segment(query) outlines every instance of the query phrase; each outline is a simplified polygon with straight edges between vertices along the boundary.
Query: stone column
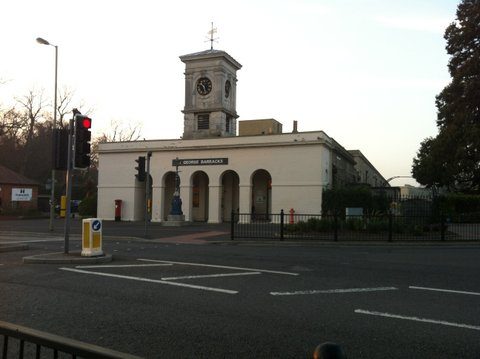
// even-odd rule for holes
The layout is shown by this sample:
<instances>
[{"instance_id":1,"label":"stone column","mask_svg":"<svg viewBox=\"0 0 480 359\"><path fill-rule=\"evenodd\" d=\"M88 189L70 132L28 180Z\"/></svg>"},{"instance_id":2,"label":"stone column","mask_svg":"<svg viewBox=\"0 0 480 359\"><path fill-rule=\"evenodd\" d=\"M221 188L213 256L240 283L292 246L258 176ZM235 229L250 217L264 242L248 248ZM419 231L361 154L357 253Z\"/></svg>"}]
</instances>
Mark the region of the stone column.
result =
<instances>
[{"instance_id":1,"label":"stone column","mask_svg":"<svg viewBox=\"0 0 480 359\"><path fill-rule=\"evenodd\" d=\"M164 194L164 189L163 185L158 187L153 187L152 192L152 202L153 200L152 207L152 222L161 222L163 219L163 212L164 208L163 204L164 200L163 198Z\"/></svg>"},{"instance_id":2,"label":"stone column","mask_svg":"<svg viewBox=\"0 0 480 359\"><path fill-rule=\"evenodd\" d=\"M191 198L192 186L188 185L183 185L183 183L180 187L180 196L182 200L182 210L185 217L185 221L192 221L192 200Z\"/></svg>"},{"instance_id":3,"label":"stone column","mask_svg":"<svg viewBox=\"0 0 480 359\"><path fill-rule=\"evenodd\" d=\"M239 209L240 213L244 215L240 217L239 222L244 223L249 223L250 221L250 216L245 215L251 212L251 192L252 188L250 184L246 184L240 183L239 186Z\"/></svg>"},{"instance_id":4,"label":"stone column","mask_svg":"<svg viewBox=\"0 0 480 359\"><path fill-rule=\"evenodd\" d=\"M213 185L209 185L209 204L208 223L220 223L221 219L220 206L221 208L221 194L222 186L218 184Z\"/></svg>"}]
</instances>

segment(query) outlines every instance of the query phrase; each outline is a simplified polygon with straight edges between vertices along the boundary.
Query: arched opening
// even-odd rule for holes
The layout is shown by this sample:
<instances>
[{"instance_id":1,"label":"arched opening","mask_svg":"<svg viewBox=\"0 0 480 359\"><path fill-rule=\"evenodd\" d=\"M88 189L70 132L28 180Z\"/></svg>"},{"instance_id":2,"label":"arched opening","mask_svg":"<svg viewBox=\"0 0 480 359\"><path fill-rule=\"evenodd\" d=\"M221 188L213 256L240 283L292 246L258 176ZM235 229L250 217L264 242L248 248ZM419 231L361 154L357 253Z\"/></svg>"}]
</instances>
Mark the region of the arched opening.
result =
<instances>
[{"instance_id":1,"label":"arched opening","mask_svg":"<svg viewBox=\"0 0 480 359\"><path fill-rule=\"evenodd\" d=\"M235 171L229 170L224 172L221 178L222 189L221 196L221 218L222 222L231 222L231 211L238 211L239 205L239 176Z\"/></svg>"},{"instance_id":2,"label":"arched opening","mask_svg":"<svg viewBox=\"0 0 480 359\"><path fill-rule=\"evenodd\" d=\"M271 206L271 190L272 180L271 176L267 170L256 170L252 176L252 195L251 202L252 204L251 209L252 215L252 219L257 220L270 220Z\"/></svg>"},{"instance_id":3,"label":"arched opening","mask_svg":"<svg viewBox=\"0 0 480 359\"><path fill-rule=\"evenodd\" d=\"M208 201L209 197L209 180L208 176L205 172L201 171L196 171L192 176L192 201L191 205L192 211L192 220L198 222L206 222L208 219L208 213L209 205Z\"/></svg>"},{"instance_id":4,"label":"arched opening","mask_svg":"<svg viewBox=\"0 0 480 359\"><path fill-rule=\"evenodd\" d=\"M164 177L164 181L163 186L164 184L163 203L163 220L167 220L171 210L172 202L173 197L175 189L175 172L167 172Z\"/></svg>"}]
</instances>

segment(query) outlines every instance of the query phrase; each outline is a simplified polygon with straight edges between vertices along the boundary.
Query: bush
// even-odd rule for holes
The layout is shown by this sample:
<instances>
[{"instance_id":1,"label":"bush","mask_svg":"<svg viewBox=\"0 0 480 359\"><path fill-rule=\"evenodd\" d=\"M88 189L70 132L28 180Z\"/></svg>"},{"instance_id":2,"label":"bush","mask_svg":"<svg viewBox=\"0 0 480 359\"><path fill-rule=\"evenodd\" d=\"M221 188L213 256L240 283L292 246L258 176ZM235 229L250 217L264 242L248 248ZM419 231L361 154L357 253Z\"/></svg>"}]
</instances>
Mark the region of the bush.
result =
<instances>
[{"instance_id":1,"label":"bush","mask_svg":"<svg viewBox=\"0 0 480 359\"><path fill-rule=\"evenodd\" d=\"M389 208L391 201L384 195L374 194L369 187L346 187L344 188L328 189L323 192L322 199L322 213L336 213L341 216L343 216L347 207L359 208L363 208L365 213L380 212L385 213Z\"/></svg>"},{"instance_id":2,"label":"bush","mask_svg":"<svg viewBox=\"0 0 480 359\"><path fill-rule=\"evenodd\" d=\"M388 220L381 219L377 218L373 218L368 221L366 230L371 233L378 233L384 231L388 231L389 229L389 224Z\"/></svg>"},{"instance_id":3,"label":"bush","mask_svg":"<svg viewBox=\"0 0 480 359\"><path fill-rule=\"evenodd\" d=\"M8 208L1 211L0 212L1 215L10 216L24 217L29 218L29 217L33 218L40 217L42 216L41 212L37 209L29 208Z\"/></svg>"},{"instance_id":4,"label":"bush","mask_svg":"<svg viewBox=\"0 0 480 359\"><path fill-rule=\"evenodd\" d=\"M97 213L97 196L95 195L93 196L87 197L83 199L81 203L79 204L78 209L80 216L85 217L96 217Z\"/></svg>"},{"instance_id":5,"label":"bush","mask_svg":"<svg viewBox=\"0 0 480 359\"><path fill-rule=\"evenodd\" d=\"M480 217L480 195L476 195L456 193L452 193L436 198L435 203L435 209L437 217L442 214L454 221L476 222Z\"/></svg>"},{"instance_id":6,"label":"bush","mask_svg":"<svg viewBox=\"0 0 480 359\"><path fill-rule=\"evenodd\" d=\"M310 218L307 222L307 228L311 231L321 232L330 230L334 228L334 224L332 220L317 218Z\"/></svg>"},{"instance_id":7,"label":"bush","mask_svg":"<svg viewBox=\"0 0 480 359\"><path fill-rule=\"evenodd\" d=\"M365 225L363 219L359 218L348 218L345 223L346 225L346 229L356 231L361 231L365 229Z\"/></svg>"},{"instance_id":8,"label":"bush","mask_svg":"<svg viewBox=\"0 0 480 359\"><path fill-rule=\"evenodd\" d=\"M285 225L285 230L290 233L297 232L303 233L310 232L321 232L326 231L333 230L334 226L333 221L328 219L315 218L311 218L306 221L299 221L294 224L289 224Z\"/></svg>"}]
</instances>

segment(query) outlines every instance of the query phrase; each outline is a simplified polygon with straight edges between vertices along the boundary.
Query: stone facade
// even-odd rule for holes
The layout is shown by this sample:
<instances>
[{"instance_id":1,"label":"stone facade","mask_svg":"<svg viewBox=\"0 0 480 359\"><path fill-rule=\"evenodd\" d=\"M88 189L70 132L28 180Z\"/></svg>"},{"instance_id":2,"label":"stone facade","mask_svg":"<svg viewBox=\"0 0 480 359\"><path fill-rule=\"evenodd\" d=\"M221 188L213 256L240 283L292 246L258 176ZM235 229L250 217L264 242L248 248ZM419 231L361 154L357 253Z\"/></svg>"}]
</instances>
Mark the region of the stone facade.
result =
<instances>
[{"instance_id":1,"label":"stone facade","mask_svg":"<svg viewBox=\"0 0 480 359\"><path fill-rule=\"evenodd\" d=\"M336 145L324 132L317 132L261 136L228 137L213 139L140 141L135 142L105 143L99 145L98 217L109 220L114 218L114 199L121 199L123 203L122 220L142 220L145 201L144 182L138 182L135 177L135 159L143 155L148 151L152 151L151 167L153 202L152 221L165 221L168 214L173 191L172 181L175 168L172 163L176 159L225 159L224 164L192 165L179 166L181 197L186 221L205 221L216 223L229 220L231 209L250 214L252 208L261 213L278 213L281 209L288 210L293 207L297 213L319 213L321 209L322 193L332 182L331 160L332 150Z\"/></svg>"},{"instance_id":2,"label":"stone facade","mask_svg":"<svg viewBox=\"0 0 480 359\"><path fill-rule=\"evenodd\" d=\"M236 135L236 120L238 116L236 112L236 94L237 82L236 71L240 69L241 65L224 51L216 50L209 50L186 55L180 57L181 61L185 63L185 105L183 110L184 116L184 128L183 139L210 138Z\"/></svg>"},{"instance_id":3,"label":"stone facade","mask_svg":"<svg viewBox=\"0 0 480 359\"><path fill-rule=\"evenodd\" d=\"M349 150L349 153L352 155L355 162L355 169L357 173L357 178L356 182L367 184L372 187L388 187L389 185L385 178L378 171L359 150Z\"/></svg>"},{"instance_id":4,"label":"stone facade","mask_svg":"<svg viewBox=\"0 0 480 359\"><path fill-rule=\"evenodd\" d=\"M209 50L179 57L185 64L185 85L184 130L182 139L105 143L99 143L98 217L107 220L114 220L115 200L122 200L122 220L143 220L147 192L152 193L152 221L167 222L175 189L175 165L179 163L180 194L185 221L199 221L217 223L230 220L232 211L243 213L254 213L256 219L269 220L269 214L294 209L297 214L317 214L321 212L322 194L325 189L348 184L357 181L356 163L353 155L322 131L298 132L295 124L293 133L282 133L282 124L272 119L240 122L240 136L236 136L236 95L237 83L236 72L242 66L224 51ZM151 191L146 191L145 182L139 182L135 176L136 159L140 156L145 156L148 151L152 153L150 165ZM373 172L378 173L363 156L361 165L370 166Z\"/></svg>"}]
</instances>

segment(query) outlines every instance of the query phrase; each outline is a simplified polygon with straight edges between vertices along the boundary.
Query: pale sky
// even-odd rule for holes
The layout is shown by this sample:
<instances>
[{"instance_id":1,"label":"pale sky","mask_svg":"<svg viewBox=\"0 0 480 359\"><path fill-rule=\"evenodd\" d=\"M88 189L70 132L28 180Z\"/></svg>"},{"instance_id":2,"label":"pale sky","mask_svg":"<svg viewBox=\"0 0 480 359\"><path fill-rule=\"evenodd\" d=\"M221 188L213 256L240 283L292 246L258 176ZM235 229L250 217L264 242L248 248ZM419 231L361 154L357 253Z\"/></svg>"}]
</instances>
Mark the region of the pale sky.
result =
<instances>
[{"instance_id":1,"label":"pale sky","mask_svg":"<svg viewBox=\"0 0 480 359\"><path fill-rule=\"evenodd\" d=\"M398 175L410 175L412 161L423 139L437 134L435 97L450 80L447 68L448 58L445 49L444 30L454 19L459 0L274 0L220 1L88 0L79 1L57 0L1 0L0 5L0 35L2 46L0 61L0 79L7 80L0 88L0 107L14 104L14 98L24 95L31 89L44 90L44 96L52 105L54 88L54 48L38 44L35 39L40 36L59 47L58 86L74 89L77 101L83 100L92 110L93 134L107 131L112 120L142 124L142 139L177 139L183 134L184 66L178 56L208 49L211 44L205 41L212 22L217 29L215 48L226 51L244 66L237 74L237 112L240 120L274 118L283 124L283 132L291 132L294 119L298 121L299 131L323 130L347 149L359 149L386 178ZM397 179L391 185L415 184L411 179Z\"/></svg>"}]
</instances>

